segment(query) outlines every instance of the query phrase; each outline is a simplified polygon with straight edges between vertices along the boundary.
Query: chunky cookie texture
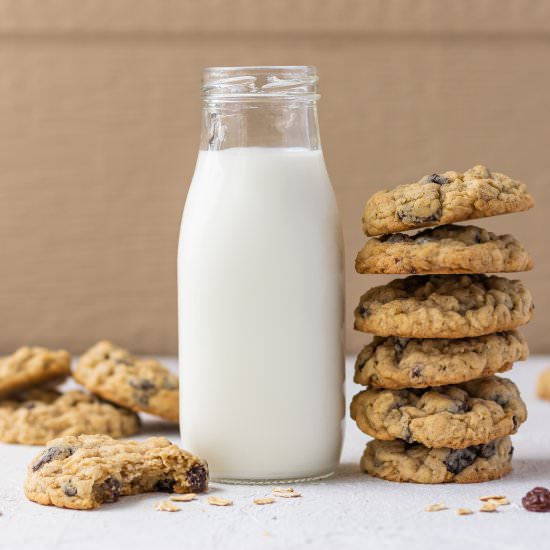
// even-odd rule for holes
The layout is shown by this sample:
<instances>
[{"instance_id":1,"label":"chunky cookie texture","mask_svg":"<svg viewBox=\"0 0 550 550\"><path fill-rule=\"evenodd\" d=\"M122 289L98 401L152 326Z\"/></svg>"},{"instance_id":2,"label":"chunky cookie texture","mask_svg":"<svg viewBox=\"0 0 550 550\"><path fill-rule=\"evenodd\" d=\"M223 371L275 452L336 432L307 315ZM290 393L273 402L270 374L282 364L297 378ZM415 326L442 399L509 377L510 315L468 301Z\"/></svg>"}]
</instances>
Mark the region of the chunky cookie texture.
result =
<instances>
[{"instance_id":1,"label":"chunky cookie texture","mask_svg":"<svg viewBox=\"0 0 550 550\"><path fill-rule=\"evenodd\" d=\"M363 295L355 312L355 329L381 336L398 336L408 338L455 338L474 337L513 329L528 322L531 318L534 307L531 295L521 282L496 276L474 275L413 275L403 279L393 280L389 284L372 288Z\"/></svg>"},{"instance_id":2,"label":"chunky cookie texture","mask_svg":"<svg viewBox=\"0 0 550 550\"><path fill-rule=\"evenodd\" d=\"M461 449L453 449L443 448L431 449L419 444L409 444L404 441L381 441L375 440L369 442L361 460L361 469L371 475L391 481L431 484L452 482L461 483L477 483L501 478L512 470L511 461L513 449L509 436L483 445L476 445Z\"/></svg>"},{"instance_id":3,"label":"chunky cookie texture","mask_svg":"<svg viewBox=\"0 0 550 550\"><path fill-rule=\"evenodd\" d=\"M205 461L181 449L163 437L151 438L141 442L127 441L117 441L107 436L91 435L76 437L67 437L50 441L47 448L36 457L29 466L24 489L28 499L41 504L76 509L90 509L100 507L103 503L116 501L119 497L152 491L186 493L206 491L208 483L208 468Z\"/></svg>"},{"instance_id":4,"label":"chunky cookie texture","mask_svg":"<svg viewBox=\"0 0 550 550\"><path fill-rule=\"evenodd\" d=\"M156 360L148 359L139 359L124 349L116 346L109 341L102 341L83 354L78 363L74 374L74 378L93 393L105 399L136 411L141 411L156 415L170 421L177 422L179 414L179 387L178 378Z\"/></svg>"},{"instance_id":5,"label":"chunky cookie texture","mask_svg":"<svg viewBox=\"0 0 550 550\"><path fill-rule=\"evenodd\" d=\"M0 401L0 442L41 445L52 439L65 436L88 434L105 434L115 437L122 437L132 435L138 431L140 424L137 414L103 401L92 395L79 391L72 391L62 394L54 390L34 389Z\"/></svg>"},{"instance_id":6,"label":"chunky cookie texture","mask_svg":"<svg viewBox=\"0 0 550 550\"><path fill-rule=\"evenodd\" d=\"M503 174L490 171L486 166L477 165L463 173L451 171L425 176L417 182L399 186L392 190L378 192L369 199L365 207L363 219L363 228L366 234L372 236L431 226L440 225L527 210L534 205L533 198L529 195L526 185Z\"/></svg>"},{"instance_id":7,"label":"chunky cookie texture","mask_svg":"<svg viewBox=\"0 0 550 550\"><path fill-rule=\"evenodd\" d=\"M517 240L510 235L498 236L480 227L447 225L441 227L426 229L411 236L402 233L390 234L368 240L357 256L355 265L357 273L376 274L457 274L529 271L533 268L533 262L529 255Z\"/></svg>"},{"instance_id":8,"label":"chunky cookie texture","mask_svg":"<svg viewBox=\"0 0 550 550\"><path fill-rule=\"evenodd\" d=\"M432 448L462 448L474 445L487 443L493 440L516 432L518 428L527 418L526 408L514 383L506 379L495 377L487 377L457 385L443 386L435 388L394 390L373 388L361 392L354 397L351 404L351 415L362 431L380 440L402 439L409 443L417 442Z\"/></svg>"},{"instance_id":9,"label":"chunky cookie texture","mask_svg":"<svg viewBox=\"0 0 550 550\"><path fill-rule=\"evenodd\" d=\"M62 350L55 351L40 347L22 347L10 356L0 358L0 398L35 386L60 383L69 376L71 358L69 352Z\"/></svg>"},{"instance_id":10,"label":"chunky cookie texture","mask_svg":"<svg viewBox=\"0 0 550 550\"><path fill-rule=\"evenodd\" d=\"M527 359L529 353L527 344L518 332L512 331L471 338L453 339L413 339L394 337L375 337L359 354L356 360L354 382L365 386L380 387L391 389L416 388L454 384L509 370L514 362ZM550 376L549 378L549 397L550 395Z\"/></svg>"},{"instance_id":11,"label":"chunky cookie texture","mask_svg":"<svg viewBox=\"0 0 550 550\"><path fill-rule=\"evenodd\" d=\"M542 372L539 376L537 384L537 394L539 398L550 401L550 367Z\"/></svg>"}]
</instances>

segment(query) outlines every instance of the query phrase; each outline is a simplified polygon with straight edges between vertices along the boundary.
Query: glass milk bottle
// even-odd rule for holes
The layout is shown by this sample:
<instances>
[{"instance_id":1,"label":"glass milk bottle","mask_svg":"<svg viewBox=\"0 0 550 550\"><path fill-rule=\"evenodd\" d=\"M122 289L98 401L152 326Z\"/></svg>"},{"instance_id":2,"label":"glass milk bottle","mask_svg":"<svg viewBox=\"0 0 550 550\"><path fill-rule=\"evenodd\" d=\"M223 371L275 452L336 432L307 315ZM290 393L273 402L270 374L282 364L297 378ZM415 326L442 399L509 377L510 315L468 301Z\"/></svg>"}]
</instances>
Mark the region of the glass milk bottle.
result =
<instances>
[{"instance_id":1,"label":"glass milk bottle","mask_svg":"<svg viewBox=\"0 0 550 550\"><path fill-rule=\"evenodd\" d=\"M208 460L213 480L232 482L262 482L322 478L333 473L339 461L343 435L344 404L343 295L344 284L342 238L338 210L321 149L317 119L317 79L315 67L206 68L203 80L203 119L200 151L182 219L178 258L179 332L181 391L181 434L184 447Z\"/></svg>"}]
</instances>

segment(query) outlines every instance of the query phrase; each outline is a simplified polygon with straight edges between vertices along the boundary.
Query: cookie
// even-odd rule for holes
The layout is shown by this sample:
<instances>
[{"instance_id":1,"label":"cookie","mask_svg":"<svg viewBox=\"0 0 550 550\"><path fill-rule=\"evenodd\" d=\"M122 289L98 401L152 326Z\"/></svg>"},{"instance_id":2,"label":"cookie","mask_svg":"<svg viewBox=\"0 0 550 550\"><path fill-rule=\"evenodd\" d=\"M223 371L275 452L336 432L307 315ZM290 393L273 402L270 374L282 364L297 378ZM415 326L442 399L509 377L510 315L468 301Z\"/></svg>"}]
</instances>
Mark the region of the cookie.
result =
<instances>
[{"instance_id":1,"label":"cookie","mask_svg":"<svg viewBox=\"0 0 550 550\"><path fill-rule=\"evenodd\" d=\"M156 415L173 422L177 422L179 414L179 389L178 377L170 372L167 368L157 361L152 359L139 359L123 349L107 341L101 341L80 357L74 373L74 378L93 393L105 399L138 412L141 411Z\"/></svg>"},{"instance_id":2,"label":"cookie","mask_svg":"<svg viewBox=\"0 0 550 550\"><path fill-rule=\"evenodd\" d=\"M10 356L0 358L0 398L34 386L60 383L69 376L71 358L69 352L62 350L55 351L40 347L22 347Z\"/></svg>"},{"instance_id":3,"label":"cookie","mask_svg":"<svg viewBox=\"0 0 550 550\"><path fill-rule=\"evenodd\" d=\"M78 437L66 437L50 441L47 448L36 457L29 466L24 488L27 498L41 504L76 509L90 509L100 507L103 503L116 501L119 497L154 491L181 493L201 492L208 488L208 467L205 461L181 449L163 437L153 437L141 442L129 441L118 441L103 435L83 435Z\"/></svg>"},{"instance_id":4,"label":"cookie","mask_svg":"<svg viewBox=\"0 0 550 550\"><path fill-rule=\"evenodd\" d=\"M542 372L539 376L537 384L537 396L542 399L549 400L550 402L550 367Z\"/></svg>"},{"instance_id":5,"label":"cookie","mask_svg":"<svg viewBox=\"0 0 550 550\"><path fill-rule=\"evenodd\" d=\"M354 382L365 386L380 387L391 389L416 388L454 384L509 370L514 362L527 359L529 352L527 344L519 333L512 331L487 335L474 338L452 339L411 339L395 337L375 337L359 354L356 360Z\"/></svg>"},{"instance_id":6,"label":"cookie","mask_svg":"<svg viewBox=\"0 0 550 550\"><path fill-rule=\"evenodd\" d=\"M62 394L56 391L37 388L0 401L0 441L32 445L43 445L52 439L65 436L85 434L105 434L115 437L123 437L135 434L139 430L140 423L136 414L130 411L102 401L95 396L79 391L72 391Z\"/></svg>"},{"instance_id":7,"label":"cookie","mask_svg":"<svg viewBox=\"0 0 550 550\"><path fill-rule=\"evenodd\" d=\"M393 280L389 284L372 288L363 295L355 312L355 329L381 336L397 336L409 338L455 338L474 337L513 329L528 322L534 308L531 295L521 282L496 276L474 275L413 275L402 279Z\"/></svg>"},{"instance_id":8,"label":"cookie","mask_svg":"<svg viewBox=\"0 0 550 550\"><path fill-rule=\"evenodd\" d=\"M409 444L404 441L369 441L361 460L361 469L370 475L391 481L431 484L452 482L461 483L477 483L501 478L512 470L511 462L513 449L509 436L504 438L482 445L473 446L462 449L451 449L445 448L431 449L419 444Z\"/></svg>"},{"instance_id":9,"label":"cookie","mask_svg":"<svg viewBox=\"0 0 550 550\"><path fill-rule=\"evenodd\" d=\"M425 176L417 182L399 186L392 190L381 191L373 195L366 204L363 219L363 228L366 234L372 236L403 231L430 226L440 225L527 210L535 205L533 199L529 194L526 185L503 174L491 171L486 167L477 165L463 173L451 171Z\"/></svg>"},{"instance_id":10,"label":"cookie","mask_svg":"<svg viewBox=\"0 0 550 550\"><path fill-rule=\"evenodd\" d=\"M527 410L515 384L510 380L492 376L460 384L433 388L392 390L377 388L371 388L356 395L351 402L351 416L362 431L380 440L402 439L409 443L417 442L431 448L462 448L485 443L516 432L518 428L527 418Z\"/></svg>"},{"instance_id":11,"label":"cookie","mask_svg":"<svg viewBox=\"0 0 550 550\"><path fill-rule=\"evenodd\" d=\"M529 255L517 240L510 235L497 235L479 227L469 226L446 225L439 227L426 229L411 236L402 233L390 234L377 238L369 239L357 256L355 266L357 272L367 274L457 274L511 272L527 271L533 269L533 262Z\"/></svg>"}]
</instances>

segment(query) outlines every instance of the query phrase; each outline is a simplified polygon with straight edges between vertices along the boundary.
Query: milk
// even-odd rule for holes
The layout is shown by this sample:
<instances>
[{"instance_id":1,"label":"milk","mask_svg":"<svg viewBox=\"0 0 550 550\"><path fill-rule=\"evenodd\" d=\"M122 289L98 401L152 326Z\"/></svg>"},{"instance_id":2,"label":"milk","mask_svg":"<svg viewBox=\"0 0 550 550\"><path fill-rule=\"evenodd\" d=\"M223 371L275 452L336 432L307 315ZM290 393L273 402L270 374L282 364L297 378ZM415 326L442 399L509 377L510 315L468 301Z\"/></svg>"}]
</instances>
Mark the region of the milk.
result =
<instances>
[{"instance_id":1,"label":"milk","mask_svg":"<svg viewBox=\"0 0 550 550\"><path fill-rule=\"evenodd\" d=\"M344 410L343 291L342 242L338 211L321 151L302 148L235 147L223 150L200 151L181 226L178 261L181 428L182 446L208 460L212 479L261 481L309 478L330 475L338 463L342 445Z\"/></svg>"}]
</instances>

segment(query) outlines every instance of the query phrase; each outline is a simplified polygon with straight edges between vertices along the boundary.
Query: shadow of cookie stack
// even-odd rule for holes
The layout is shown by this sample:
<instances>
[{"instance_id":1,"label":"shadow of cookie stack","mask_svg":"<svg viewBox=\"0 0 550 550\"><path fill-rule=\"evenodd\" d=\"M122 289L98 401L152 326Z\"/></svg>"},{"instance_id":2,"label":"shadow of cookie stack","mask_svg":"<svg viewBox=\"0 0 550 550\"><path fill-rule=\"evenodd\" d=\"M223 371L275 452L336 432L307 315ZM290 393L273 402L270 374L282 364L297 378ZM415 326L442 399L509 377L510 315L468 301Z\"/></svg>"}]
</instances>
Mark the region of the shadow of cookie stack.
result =
<instances>
[{"instance_id":1,"label":"shadow of cookie stack","mask_svg":"<svg viewBox=\"0 0 550 550\"><path fill-rule=\"evenodd\" d=\"M528 346L515 329L529 321L533 312L532 296L520 281L487 274L526 271L532 269L532 260L517 240L509 235L499 236L472 225L449 225L457 222L527 210L534 204L524 184L480 165L462 173L448 172L426 176L418 182L374 194L366 204L363 222L364 232L371 237L357 256L356 269L359 273L410 275L371 289L362 296L355 312L355 329L376 335L359 354L355 368L355 382L368 387L352 399L351 415L361 430L376 439L369 442L361 460L361 468L371 475L393 481L425 483L478 482L499 478L511 471L512 444L509 437L526 419L527 411L514 382L494 375L510 369L513 363L528 358ZM416 234L408 235L400 232L421 228Z\"/></svg>"}]
</instances>

